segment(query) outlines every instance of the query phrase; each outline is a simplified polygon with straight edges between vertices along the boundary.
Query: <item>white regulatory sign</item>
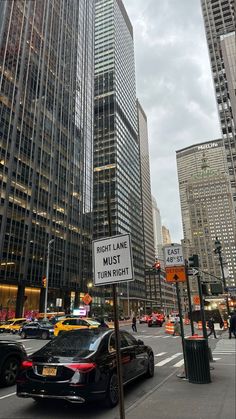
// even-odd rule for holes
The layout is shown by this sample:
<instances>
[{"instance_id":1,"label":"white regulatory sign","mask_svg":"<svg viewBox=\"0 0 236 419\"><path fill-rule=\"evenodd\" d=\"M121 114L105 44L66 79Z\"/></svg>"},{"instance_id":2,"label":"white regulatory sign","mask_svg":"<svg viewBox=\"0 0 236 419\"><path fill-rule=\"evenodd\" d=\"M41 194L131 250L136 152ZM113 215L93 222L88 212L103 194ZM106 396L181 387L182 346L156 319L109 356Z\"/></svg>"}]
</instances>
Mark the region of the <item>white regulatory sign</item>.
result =
<instances>
[{"instance_id":1,"label":"white regulatory sign","mask_svg":"<svg viewBox=\"0 0 236 419\"><path fill-rule=\"evenodd\" d=\"M93 253L93 267L94 285L97 286L133 280L133 267L131 249L131 242L129 234L113 236L105 239L100 239L93 241L92 251Z\"/></svg>"},{"instance_id":2,"label":"white regulatory sign","mask_svg":"<svg viewBox=\"0 0 236 419\"><path fill-rule=\"evenodd\" d=\"M173 244L164 247L165 265L166 267L179 266L184 266L184 260L183 256L182 247L180 244Z\"/></svg>"}]
</instances>

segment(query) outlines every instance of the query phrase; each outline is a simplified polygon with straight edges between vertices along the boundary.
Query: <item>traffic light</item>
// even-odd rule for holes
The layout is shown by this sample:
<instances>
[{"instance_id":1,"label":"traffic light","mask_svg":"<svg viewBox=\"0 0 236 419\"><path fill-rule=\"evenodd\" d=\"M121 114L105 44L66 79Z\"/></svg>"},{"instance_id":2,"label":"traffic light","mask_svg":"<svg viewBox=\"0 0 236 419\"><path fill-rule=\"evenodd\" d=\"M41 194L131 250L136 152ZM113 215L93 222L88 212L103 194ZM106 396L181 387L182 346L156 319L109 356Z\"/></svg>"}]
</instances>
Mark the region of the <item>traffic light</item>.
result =
<instances>
[{"instance_id":1,"label":"traffic light","mask_svg":"<svg viewBox=\"0 0 236 419\"><path fill-rule=\"evenodd\" d=\"M46 288L47 282L46 276L43 276L42 280L42 284L44 288Z\"/></svg>"},{"instance_id":2,"label":"traffic light","mask_svg":"<svg viewBox=\"0 0 236 419\"><path fill-rule=\"evenodd\" d=\"M195 255L190 256L188 260L188 265L189 267L193 267L198 268L199 266L199 260L198 255L194 254Z\"/></svg>"},{"instance_id":3,"label":"traffic light","mask_svg":"<svg viewBox=\"0 0 236 419\"><path fill-rule=\"evenodd\" d=\"M154 263L153 268L158 272L162 271L161 270L161 268L160 261L159 263L158 261Z\"/></svg>"}]
</instances>

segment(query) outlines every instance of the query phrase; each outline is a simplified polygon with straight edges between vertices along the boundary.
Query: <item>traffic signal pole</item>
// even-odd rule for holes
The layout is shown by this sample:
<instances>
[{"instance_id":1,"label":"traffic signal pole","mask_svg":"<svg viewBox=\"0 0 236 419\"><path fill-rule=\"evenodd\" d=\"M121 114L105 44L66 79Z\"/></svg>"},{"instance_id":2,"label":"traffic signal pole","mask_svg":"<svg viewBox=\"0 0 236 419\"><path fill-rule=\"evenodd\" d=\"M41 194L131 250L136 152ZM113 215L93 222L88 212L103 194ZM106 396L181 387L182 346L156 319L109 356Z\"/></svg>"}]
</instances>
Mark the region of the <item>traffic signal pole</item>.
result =
<instances>
[{"instance_id":1,"label":"traffic signal pole","mask_svg":"<svg viewBox=\"0 0 236 419\"><path fill-rule=\"evenodd\" d=\"M189 280L188 269L188 263L186 259L185 262L185 266L186 278L187 290L189 306L190 321L192 337L194 334L194 326L193 322L192 309L191 296Z\"/></svg>"}]
</instances>

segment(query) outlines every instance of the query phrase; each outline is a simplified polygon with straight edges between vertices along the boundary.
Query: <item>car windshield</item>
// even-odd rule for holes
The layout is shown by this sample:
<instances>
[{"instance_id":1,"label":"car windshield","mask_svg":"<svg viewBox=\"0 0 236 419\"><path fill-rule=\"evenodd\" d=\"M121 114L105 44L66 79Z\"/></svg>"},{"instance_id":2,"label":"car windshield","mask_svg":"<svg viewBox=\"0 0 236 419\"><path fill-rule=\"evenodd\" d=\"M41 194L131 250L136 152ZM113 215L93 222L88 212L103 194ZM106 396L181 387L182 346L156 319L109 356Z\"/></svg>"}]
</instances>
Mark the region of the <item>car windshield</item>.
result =
<instances>
[{"instance_id":1,"label":"car windshield","mask_svg":"<svg viewBox=\"0 0 236 419\"><path fill-rule=\"evenodd\" d=\"M86 355L91 352L96 351L102 339L103 333L97 330L92 331L84 329L85 330L80 330L75 333L73 332L69 332L55 338L44 347L42 351L44 355L49 353L55 356L73 356L81 354Z\"/></svg>"},{"instance_id":2,"label":"car windshield","mask_svg":"<svg viewBox=\"0 0 236 419\"><path fill-rule=\"evenodd\" d=\"M9 325L15 322L12 320L8 320L10 321L6 321L5 324L5 325Z\"/></svg>"},{"instance_id":3,"label":"car windshield","mask_svg":"<svg viewBox=\"0 0 236 419\"><path fill-rule=\"evenodd\" d=\"M44 322L46 321L42 322L39 322L40 326L42 327L46 327L53 328L53 325L49 322Z\"/></svg>"},{"instance_id":4,"label":"car windshield","mask_svg":"<svg viewBox=\"0 0 236 419\"><path fill-rule=\"evenodd\" d=\"M101 324L97 321L95 321L87 320L88 323L92 326L98 326Z\"/></svg>"}]
</instances>

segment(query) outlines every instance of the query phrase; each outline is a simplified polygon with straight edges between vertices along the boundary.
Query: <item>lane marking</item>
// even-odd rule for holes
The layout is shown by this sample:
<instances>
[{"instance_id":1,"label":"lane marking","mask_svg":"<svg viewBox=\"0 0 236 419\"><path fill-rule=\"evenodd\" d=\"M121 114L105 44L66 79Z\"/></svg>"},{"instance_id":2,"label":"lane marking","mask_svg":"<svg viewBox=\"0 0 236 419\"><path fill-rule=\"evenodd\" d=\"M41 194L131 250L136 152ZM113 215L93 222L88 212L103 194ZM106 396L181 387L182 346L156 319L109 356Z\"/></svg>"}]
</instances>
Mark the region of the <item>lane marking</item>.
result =
<instances>
[{"instance_id":1,"label":"lane marking","mask_svg":"<svg viewBox=\"0 0 236 419\"><path fill-rule=\"evenodd\" d=\"M220 358L213 358L213 361L216 361L222 359Z\"/></svg>"},{"instance_id":2,"label":"lane marking","mask_svg":"<svg viewBox=\"0 0 236 419\"><path fill-rule=\"evenodd\" d=\"M183 354L181 353L177 353L175 354L170 357L163 360L156 364L154 365L157 367L163 366L164 365L168 363L179 356Z\"/></svg>"},{"instance_id":3,"label":"lane marking","mask_svg":"<svg viewBox=\"0 0 236 419\"><path fill-rule=\"evenodd\" d=\"M1 400L5 398L10 397L17 394L16 393L16 392L12 393L11 393L4 396L1 396L0 399Z\"/></svg>"},{"instance_id":4,"label":"lane marking","mask_svg":"<svg viewBox=\"0 0 236 419\"><path fill-rule=\"evenodd\" d=\"M161 352L161 353L154 355L157 357L159 357L167 353L168 352Z\"/></svg>"},{"instance_id":5,"label":"lane marking","mask_svg":"<svg viewBox=\"0 0 236 419\"><path fill-rule=\"evenodd\" d=\"M164 339L170 338L170 336L163 336L163 340Z\"/></svg>"},{"instance_id":6,"label":"lane marking","mask_svg":"<svg viewBox=\"0 0 236 419\"><path fill-rule=\"evenodd\" d=\"M172 366L177 368L180 367L184 364L184 359L182 359L174 365Z\"/></svg>"}]
</instances>

